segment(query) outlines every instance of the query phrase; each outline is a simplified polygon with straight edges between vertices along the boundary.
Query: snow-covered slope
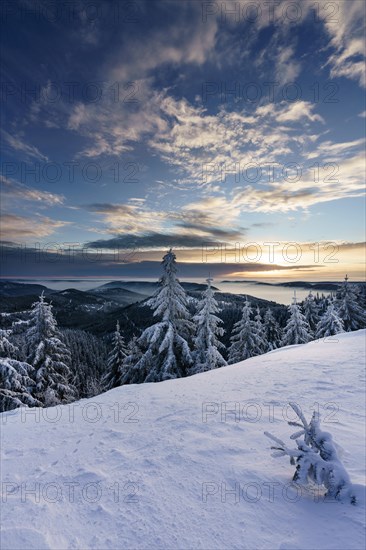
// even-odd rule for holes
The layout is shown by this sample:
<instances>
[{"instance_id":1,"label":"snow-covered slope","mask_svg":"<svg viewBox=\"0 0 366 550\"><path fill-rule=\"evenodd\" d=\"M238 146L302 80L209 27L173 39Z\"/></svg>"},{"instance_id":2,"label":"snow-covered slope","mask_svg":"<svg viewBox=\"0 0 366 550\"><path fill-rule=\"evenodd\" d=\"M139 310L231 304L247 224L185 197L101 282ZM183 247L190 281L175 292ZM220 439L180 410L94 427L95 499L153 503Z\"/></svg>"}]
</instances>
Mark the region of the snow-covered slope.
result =
<instances>
[{"instance_id":1,"label":"snow-covered slope","mask_svg":"<svg viewBox=\"0 0 366 550\"><path fill-rule=\"evenodd\" d=\"M234 365L188 378L153 384L121 387L92 399L59 408L20 410L2 414L2 549L145 549L149 548L212 549L273 549L363 548L365 543L364 522L363 468L365 463L364 396L365 330L299 346L289 347ZM266 429L288 442L293 429L285 423L283 416L294 417L286 405L289 399L298 403L309 419L312 409L319 407L325 430L331 432L340 449L340 457L356 486L359 505L325 502L304 491L301 495L289 485L294 469L285 458L272 459L269 449L270 441L262 434ZM228 412L236 403L240 410L238 421Z\"/></svg>"}]
</instances>

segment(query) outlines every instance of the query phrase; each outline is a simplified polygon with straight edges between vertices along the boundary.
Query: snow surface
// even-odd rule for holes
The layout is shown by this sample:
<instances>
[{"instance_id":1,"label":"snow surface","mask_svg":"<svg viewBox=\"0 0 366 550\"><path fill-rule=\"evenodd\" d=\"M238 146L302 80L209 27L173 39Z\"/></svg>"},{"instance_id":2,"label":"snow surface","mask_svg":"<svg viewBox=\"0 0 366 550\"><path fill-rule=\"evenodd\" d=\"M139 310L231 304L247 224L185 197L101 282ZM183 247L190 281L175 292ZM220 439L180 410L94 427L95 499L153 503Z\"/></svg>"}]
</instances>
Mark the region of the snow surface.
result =
<instances>
[{"instance_id":1,"label":"snow surface","mask_svg":"<svg viewBox=\"0 0 366 550\"><path fill-rule=\"evenodd\" d=\"M1 549L8 549L228 549L362 549L365 544L364 517L365 412L364 380L365 330L302 345L288 347L233 365L187 378L152 384L125 386L71 405L46 409L25 409L2 414L2 516ZM359 501L357 507L346 503L328 502L308 491L299 492L289 484L294 471L287 458L271 458L270 441L262 434L266 429L292 446L288 436L294 431L284 420L287 410L289 419L294 419L293 413L284 407L290 400L299 404L309 420L313 408L319 406L323 429L332 433L341 459L349 473ZM231 413L222 418L221 408L224 412L238 402L241 414L237 423ZM219 412L202 417L202 408ZM271 498L268 483L276 482ZM224 494L236 486L238 494Z\"/></svg>"}]
</instances>

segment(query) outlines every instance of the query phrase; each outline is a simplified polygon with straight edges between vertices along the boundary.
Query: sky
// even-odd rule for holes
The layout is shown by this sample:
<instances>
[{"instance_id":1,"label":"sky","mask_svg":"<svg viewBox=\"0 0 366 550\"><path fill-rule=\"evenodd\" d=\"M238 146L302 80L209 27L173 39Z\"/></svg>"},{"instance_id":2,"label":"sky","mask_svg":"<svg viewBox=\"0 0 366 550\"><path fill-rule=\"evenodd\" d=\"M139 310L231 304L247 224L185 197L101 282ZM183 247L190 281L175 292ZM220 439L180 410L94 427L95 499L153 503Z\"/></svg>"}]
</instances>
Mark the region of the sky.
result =
<instances>
[{"instance_id":1,"label":"sky","mask_svg":"<svg viewBox=\"0 0 366 550\"><path fill-rule=\"evenodd\" d=\"M182 278L223 277L230 279L340 280L347 274L356 281L365 279L365 92L364 45L365 4L359 0L306 2L145 0L121 1L72 1L4 0L1 4L1 133L2 277L154 277L159 275L161 256L172 247L181 265Z\"/></svg>"}]
</instances>

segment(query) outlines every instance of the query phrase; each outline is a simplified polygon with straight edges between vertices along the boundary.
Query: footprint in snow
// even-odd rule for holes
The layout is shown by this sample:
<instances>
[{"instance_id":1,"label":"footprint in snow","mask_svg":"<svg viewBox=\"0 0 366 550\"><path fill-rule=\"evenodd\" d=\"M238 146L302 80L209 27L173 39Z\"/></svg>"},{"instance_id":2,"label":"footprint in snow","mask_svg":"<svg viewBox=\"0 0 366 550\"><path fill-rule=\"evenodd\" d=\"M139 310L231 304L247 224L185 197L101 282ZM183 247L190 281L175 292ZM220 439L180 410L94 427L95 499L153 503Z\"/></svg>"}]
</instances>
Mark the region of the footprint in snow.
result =
<instances>
[{"instance_id":1,"label":"footprint in snow","mask_svg":"<svg viewBox=\"0 0 366 550\"><path fill-rule=\"evenodd\" d=\"M16 449L12 449L14 450L5 450L5 454L6 456L15 457L22 457L24 452Z\"/></svg>"}]
</instances>

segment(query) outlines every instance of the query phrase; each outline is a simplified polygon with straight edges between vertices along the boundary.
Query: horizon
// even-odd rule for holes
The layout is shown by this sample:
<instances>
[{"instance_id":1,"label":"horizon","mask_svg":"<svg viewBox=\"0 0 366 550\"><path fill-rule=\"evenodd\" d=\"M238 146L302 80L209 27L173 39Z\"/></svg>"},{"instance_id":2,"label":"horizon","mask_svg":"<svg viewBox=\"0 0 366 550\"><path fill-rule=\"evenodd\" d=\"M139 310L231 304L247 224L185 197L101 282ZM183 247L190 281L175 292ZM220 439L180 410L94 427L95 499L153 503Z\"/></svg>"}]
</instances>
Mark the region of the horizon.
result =
<instances>
[{"instance_id":1,"label":"horizon","mask_svg":"<svg viewBox=\"0 0 366 550\"><path fill-rule=\"evenodd\" d=\"M159 280L155 277L138 277L130 278L121 276L121 277L96 276L68 277L63 277L21 276L12 276L6 277L0 276L0 281L7 281L11 282L24 280L25 281L41 280L46 281L64 281L66 282L94 280L118 281L135 282L153 282ZM284 279L266 278L266 280L262 279L232 279L212 278L212 281L224 283L235 283L272 284L301 283L301 282L310 284L325 283L337 283L341 284L345 279L340 280L320 279L303 280L305 279ZM200 281L205 282L208 277L180 277L178 272L178 279L185 282L198 282ZM353 280L349 277L350 284L355 283L366 283L366 279L362 280Z\"/></svg>"}]
</instances>

